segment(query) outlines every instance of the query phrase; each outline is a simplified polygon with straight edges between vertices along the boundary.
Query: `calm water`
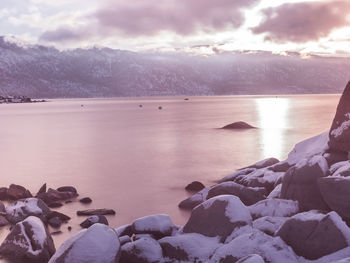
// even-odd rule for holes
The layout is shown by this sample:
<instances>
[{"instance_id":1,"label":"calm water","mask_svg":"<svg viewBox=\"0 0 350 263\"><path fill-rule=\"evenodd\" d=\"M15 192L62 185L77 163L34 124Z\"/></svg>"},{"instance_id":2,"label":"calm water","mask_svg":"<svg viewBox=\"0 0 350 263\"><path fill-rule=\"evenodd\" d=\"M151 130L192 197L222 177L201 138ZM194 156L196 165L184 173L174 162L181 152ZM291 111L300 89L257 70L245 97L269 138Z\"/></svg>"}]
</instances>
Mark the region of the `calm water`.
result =
<instances>
[{"instance_id":1,"label":"calm water","mask_svg":"<svg viewBox=\"0 0 350 263\"><path fill-rule=\"evenodd\" d=\"M55 100L45 103L0 105L0 171L1 179L0 186L7 186L12 183L24 185L35 193L44 182L54 188L64 185L72 185L77 187L81 197L90 196L94 203L85 207L78 202L66 205L58 210L74 217L70 223L73 227L73 233L81 229L76 225L84 219L75 217L76 210L84 208L114 208L118 215L109 218L111 226L116 227L130 222L136 218L150 214L161 213L169 214L175 223L182 225L186 222L189 214L179 211L176 205L187 196L184 187L191 181L198 180L208 185L239 168L267 157L285 158L296 142L327 130L334 115L339 95L267 97L246 96L214 97L190 97L189 101L180 98L114 99ZM255 130L239 131L230 131L217 129L240 119L260 128ZM68 236L67 225L62 226L63 234L54 238L58 246ZM2 239L7 231L2 231ZM163 110L158 110L158 106L162 106Z\"/></svg>"}]
</instances>

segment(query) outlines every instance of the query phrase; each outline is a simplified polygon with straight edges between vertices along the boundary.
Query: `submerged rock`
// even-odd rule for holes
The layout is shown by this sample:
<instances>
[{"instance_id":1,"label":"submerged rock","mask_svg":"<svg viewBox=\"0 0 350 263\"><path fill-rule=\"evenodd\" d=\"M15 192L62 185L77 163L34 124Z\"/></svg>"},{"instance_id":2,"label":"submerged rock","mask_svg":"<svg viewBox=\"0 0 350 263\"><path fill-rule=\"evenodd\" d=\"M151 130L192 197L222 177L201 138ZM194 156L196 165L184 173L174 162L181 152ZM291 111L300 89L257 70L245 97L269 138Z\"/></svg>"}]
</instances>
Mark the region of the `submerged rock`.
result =
<instances>
[{"instance_id":1,"label":"submerged rock","mask_svg":"<svg viewBox=\"0 0 350 263\"><path fill-rule=\"evenodd\" d=\"M4 187L0 187L0 200L5 200L9 197L7 195L8 189L9 188Z\"/></svg>"},{"instance_id":2,"label":"submerged rock","mask_svg":"<svg viewBox=\"0 0 350 263\"><path fill-rule=\"evenodd\" d=\"M185 190L190 191L197 192L203 190L205 187L201 182L195 181L191 183L185 187Z\"/></svg>"},{"instance_id":3,"label":"submerged rock","mask_svg":"<svg viewBox=\"0 0 350 263\"><path fill-rule=\"evenodd\" d=\"M60 191L49 188L47 192L46 193L42 193L37 195L37 198L39 198L45 202L47 204L53 203L58 201L62 201L76 197L77 195L76 193L69 191Z\"/></svg>"},{"instance_id":4,"label":"submerged rock","mask_svg":"<svg viewBox=\"0 0 350 263\"><path fill-rule=\"evenodd\" d=\"M42 222L38 217L31 216L23 221L16 224L3 242L0 247L0 254L16 261L25 262L33 262L37 263L42 262L42 263L47 262L50 258L55 252L55 249L53 241L50 235Z\"/></svg>"},{"instance_id":5,"label":"submerged rock","mask_svg":"<svg viewBox=\"0 0 350 263\"><path fill-rule=\"evenodd\" d=\"M117 213L112 209L87 209L89 210L85 210L77 211L77 215L82 216L100 215L114 215Z\"/></svg>"},{"instance_id":6,"label":"submerged rock","mask_svg":"<svg viewBox=\"0 0 350 263\"><path fill-rule=\"evenodd\" d=\"M96 215L94 216L90 216L79 225L83 228L88 228L93 225L97 223L103 224L109 226L107 218L103 215Z\"/></svg>"},{"instance_id":7,"label":"submerged rock","mask_svg":"<svg viewBox=\"0 0 350 263\"><path fill-rule=\"evenodd\" d=\"M255 129L257 128L245 122L241 121L237 122L235 122L227 125L221 128L224 129Z\"/></svg>"},{"instance_id":8,"label":"submerged rock","mask_svg":"<svg viewBox=\"0 0 350 263\"><path fill-rule=\"evenodd\" d=\"M78 201L84 204L88 204L92 202L92 199L88 197L86 197L81 199Z\"/></svg>"},{"instance_id":9,"label":"submerged rock","mask_svg":"<svg viewBox=\"0 0 350 263\"><path fill-rule=\"evenodd\" d=\"M75 194L79 194L78 193L75 187L71 186L64 186L57 188L57 191L62 192L70 192Z\"/></svg>"}]
</instances>

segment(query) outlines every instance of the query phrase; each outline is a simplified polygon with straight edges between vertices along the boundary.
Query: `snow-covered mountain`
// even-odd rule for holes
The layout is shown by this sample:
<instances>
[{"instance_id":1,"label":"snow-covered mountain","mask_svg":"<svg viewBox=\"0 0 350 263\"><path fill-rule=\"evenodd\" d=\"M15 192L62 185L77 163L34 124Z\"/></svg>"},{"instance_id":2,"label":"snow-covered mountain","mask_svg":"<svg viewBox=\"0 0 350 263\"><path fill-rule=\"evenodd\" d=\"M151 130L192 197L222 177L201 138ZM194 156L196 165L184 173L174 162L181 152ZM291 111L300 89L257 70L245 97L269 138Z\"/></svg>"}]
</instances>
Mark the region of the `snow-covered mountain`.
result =
<instances>
[{"instance_id":1,"label":"snow-covered mountain","mask_svg":"<svg viewBox=\"0 0 350 263\"><path fill-rule=\"evenodd\" d=\"M146 53L139 53L102 48L78 49L67 51L60 51L54 48L35 45L22 45L2 37L0 41L0 95L22 95L36 98L73 97L147 96L164 95L213 95L236 94L285 94L308 93L335 93L340 92L350 77L350 59L344 58L337 58L311 57L305 60L297 54L291 54L287 56L276 55L266 52L225 53L207 57L182 54Z\"/></svg>"}]
</instances>

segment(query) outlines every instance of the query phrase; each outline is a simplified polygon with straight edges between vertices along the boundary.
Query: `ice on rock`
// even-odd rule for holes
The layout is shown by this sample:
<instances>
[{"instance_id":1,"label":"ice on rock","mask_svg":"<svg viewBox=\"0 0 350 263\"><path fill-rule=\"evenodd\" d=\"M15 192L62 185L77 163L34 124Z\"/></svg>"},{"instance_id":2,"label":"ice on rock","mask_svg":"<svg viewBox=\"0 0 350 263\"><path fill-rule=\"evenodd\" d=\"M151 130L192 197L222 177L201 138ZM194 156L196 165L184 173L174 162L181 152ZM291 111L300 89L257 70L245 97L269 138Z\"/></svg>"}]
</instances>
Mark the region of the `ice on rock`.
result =
<instances>
[{"instance_id":1,"label":"ice on rock","mask_svg":"<svg viewBox=\"0 0 350 263\"><path fill-rule=\"evenodd\" d=\"M257 218L266 216L285 217L291 216L297 214L299 211L299 206L298 201L279 199L272 199L274 198L270 199L263 200L249 207L249 209L253 218Z\"/></svg>"},{"instance_id":2,"label":"ice on rock","mask_svg":"<svg viewBox=\"0 0 350 263\"><path fill-rule=\"evenodd\" d=\"M168 215L164 215L161 214L157 215L153 215L144 217L137 219L132 223L132 227L133 233L138 234L150 234L159 237L167 236L171 235L173 231L177 228L173 223L171 219Z\"/></svg>"}]
</instances>

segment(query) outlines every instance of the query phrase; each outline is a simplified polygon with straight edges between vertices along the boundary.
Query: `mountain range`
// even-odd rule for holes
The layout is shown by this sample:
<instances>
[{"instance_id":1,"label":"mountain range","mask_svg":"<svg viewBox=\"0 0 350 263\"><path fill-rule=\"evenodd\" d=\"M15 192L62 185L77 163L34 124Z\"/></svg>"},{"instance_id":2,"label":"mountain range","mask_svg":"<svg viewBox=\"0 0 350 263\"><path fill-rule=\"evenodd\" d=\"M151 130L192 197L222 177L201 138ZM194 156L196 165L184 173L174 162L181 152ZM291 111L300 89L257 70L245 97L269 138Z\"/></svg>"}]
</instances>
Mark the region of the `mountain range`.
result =
<instances>
[{"instance_id":1,"label":"mountain range","mask_svg":"<svg viewBox=\"0 0 350 263\"><path fill-rule=\"evenodd\" d=\"M146 96L201 95L260 94L295 94L318 93L340 93L350 77L350 58L313 56L304 57L297 53L292 53L281 55L261 51L227 52L209 56L192 55L183 53L143 53L117 50L108 48L97 48L66 50L62 51L55 48L38 45L23 45L15 42L9 41L4 37L0 37L0 95L21 95L34 98L101 97Z\"/></svg>"}]
</instances>

